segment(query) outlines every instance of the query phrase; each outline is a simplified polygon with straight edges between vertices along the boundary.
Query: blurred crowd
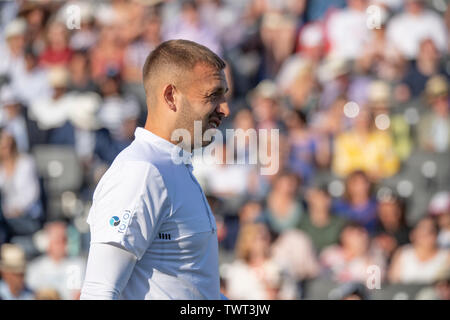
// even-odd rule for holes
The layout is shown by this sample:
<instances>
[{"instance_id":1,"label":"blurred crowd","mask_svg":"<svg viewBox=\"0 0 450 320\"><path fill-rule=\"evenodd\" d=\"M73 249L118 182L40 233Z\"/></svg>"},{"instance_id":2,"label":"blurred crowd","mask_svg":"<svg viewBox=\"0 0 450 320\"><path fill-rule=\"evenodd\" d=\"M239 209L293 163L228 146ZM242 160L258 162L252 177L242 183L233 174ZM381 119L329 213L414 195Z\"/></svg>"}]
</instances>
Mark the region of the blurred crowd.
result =
<instances>
[{"instance_id":1,"label":"blurred crowd","mask_svg":"<svg viewBox=\"0 0 450 320\"><path fill-rule=\"evenodd\" d=\"M450 13L447 0L199 0L21 1L0 1L0 299L78 299L90 240L86 220L97 183L116 155L134 139L135 128L145 123L146 105L141 72L146 57L161 41L184 38L206 45L227 61L226 75L230 88L228 95L231 114L221 129L279 129L280 137L272 157L280 165L277 174L261 175L261 164L202 164L202 159L194 159L194 173L202 186L217 220L223 293L231 299L371 299L390 288L393 298L428 299L450 299L450 119L449 115L450 41ZM231 152L226 141L214 141L223 145L224 155ZM247 160L252 154L249 147L243 153Z\"/></svg>"}]
</instances>

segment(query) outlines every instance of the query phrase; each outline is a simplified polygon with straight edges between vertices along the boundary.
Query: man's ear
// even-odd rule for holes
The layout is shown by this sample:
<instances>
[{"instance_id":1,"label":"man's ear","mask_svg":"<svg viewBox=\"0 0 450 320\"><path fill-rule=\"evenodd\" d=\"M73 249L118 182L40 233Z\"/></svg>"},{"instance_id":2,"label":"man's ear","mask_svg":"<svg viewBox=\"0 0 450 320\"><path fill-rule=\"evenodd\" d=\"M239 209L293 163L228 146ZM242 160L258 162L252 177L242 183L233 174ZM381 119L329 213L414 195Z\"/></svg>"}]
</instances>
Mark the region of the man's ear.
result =
<instances>
[{"instance_id":1,"label":"man's ear","mask_svg":"<svg viewBox=\"0 0 450 320\"><path fill-rule=\"evenodd\" d=\"M165 86L164 91L164 100L169 108L171 110L175 112L177 111L176 102L176 94L177 92L176 88L173 84L169 84Z\"/></svg>"}]
</instances>

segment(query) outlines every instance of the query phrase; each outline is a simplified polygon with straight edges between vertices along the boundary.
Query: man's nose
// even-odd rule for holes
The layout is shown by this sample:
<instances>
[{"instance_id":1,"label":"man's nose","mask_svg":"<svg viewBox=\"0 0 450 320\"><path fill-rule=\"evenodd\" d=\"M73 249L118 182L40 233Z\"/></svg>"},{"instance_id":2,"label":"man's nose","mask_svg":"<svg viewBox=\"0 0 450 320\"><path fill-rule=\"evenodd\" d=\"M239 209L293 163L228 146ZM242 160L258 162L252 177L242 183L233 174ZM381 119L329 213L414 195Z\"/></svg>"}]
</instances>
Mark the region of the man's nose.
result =
<instances>
[{"instance_id":1,"label":"man's nose","mask_svg":"<svg viewBox=\"0 0 450 320\"><path fill-rule=\"evenodd\" d=\"M228 117L230 113L229 107L227 102L225 101L221 103L217 106L216 112L217 111L219 113L224 115L224 117Z\"/></svg>"}]
</instances>

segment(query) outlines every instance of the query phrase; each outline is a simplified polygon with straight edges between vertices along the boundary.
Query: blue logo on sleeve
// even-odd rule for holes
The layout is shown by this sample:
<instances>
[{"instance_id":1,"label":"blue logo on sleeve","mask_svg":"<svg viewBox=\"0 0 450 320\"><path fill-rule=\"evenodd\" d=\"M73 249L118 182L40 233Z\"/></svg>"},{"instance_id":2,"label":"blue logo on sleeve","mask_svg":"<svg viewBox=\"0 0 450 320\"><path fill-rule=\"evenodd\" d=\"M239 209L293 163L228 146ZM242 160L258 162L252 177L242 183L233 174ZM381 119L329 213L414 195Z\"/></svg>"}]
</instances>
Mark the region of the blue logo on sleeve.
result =
<instances>
[{"instance_id":1,"label":"blue logo on sleeve","mask_svg":"<svg viewBox=\"0 0 450 320\"><path fill-rule=\"evenodd\" d=\"M119 217L115 216L113 216L109 221L110 225L115 227L119 225L120 224L120 220Z\"/></svg>"}]
</instances>

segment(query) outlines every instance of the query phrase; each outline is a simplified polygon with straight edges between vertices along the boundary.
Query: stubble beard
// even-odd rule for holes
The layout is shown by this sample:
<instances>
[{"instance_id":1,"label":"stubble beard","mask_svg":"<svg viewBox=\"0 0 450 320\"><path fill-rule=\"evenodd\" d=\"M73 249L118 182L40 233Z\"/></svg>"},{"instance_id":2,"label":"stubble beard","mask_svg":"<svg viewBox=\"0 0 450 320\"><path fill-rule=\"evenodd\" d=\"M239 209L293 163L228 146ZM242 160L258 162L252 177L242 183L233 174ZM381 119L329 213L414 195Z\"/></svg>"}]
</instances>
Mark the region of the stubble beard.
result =
<instances>
[{"instance_id":1,"label":"stubble beard","mask_svg":"<svg viewBox=\"0 0 450 320\"><path fill-rule=\"evenodd\" d=\"M208 120L210 116L209 114L202 117L192 112L190 106L184 105L180 110L180 114L176 122L176 129L184 129L188 131L191 137L190 146L186 146L192 151L199 146L194 144L195 141L201 141L200 147L205 147L210 144L215 140L213 139L209 140L203 140L204 132L209 129L208 126ZM202 129L201 130L201 136L195 137L194 126L195 121L200 121Z\"/></svg>"}]
</instances>

